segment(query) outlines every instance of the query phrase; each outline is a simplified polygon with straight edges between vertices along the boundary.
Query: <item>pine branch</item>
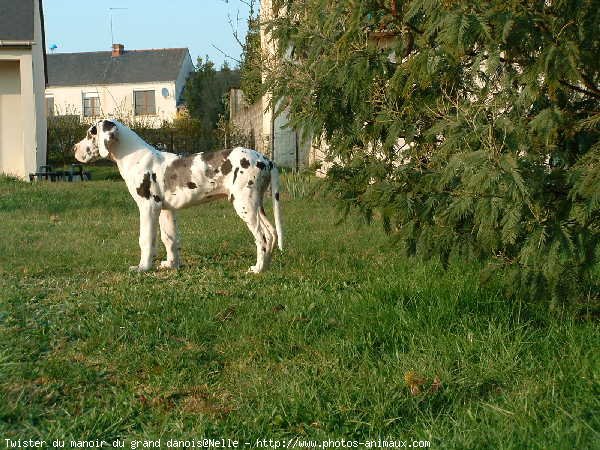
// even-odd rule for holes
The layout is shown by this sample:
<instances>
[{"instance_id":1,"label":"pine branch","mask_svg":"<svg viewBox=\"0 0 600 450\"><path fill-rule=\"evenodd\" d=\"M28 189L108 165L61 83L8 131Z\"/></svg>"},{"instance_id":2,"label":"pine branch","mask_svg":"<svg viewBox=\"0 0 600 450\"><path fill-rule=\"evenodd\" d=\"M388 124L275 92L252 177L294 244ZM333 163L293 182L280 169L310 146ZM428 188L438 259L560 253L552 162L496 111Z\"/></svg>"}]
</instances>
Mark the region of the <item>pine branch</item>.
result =
<instances>
[{"instance_id":1,"label":"pine branch","mask_svg":"<svg viewBox=\"0 0 600 450\"><path fill-rule=\"evenodd\" d=\"M583 71L579 71L582 81L587 88L597 96L600 97L600 91L589 78L589 77L584 74Z\"/></svg>"},{"instance_id":2,"label":"pine branch","mask_svg":"<svg viewBox=\"0 0 600 450\"><path fill-rule=\"evenodd\" d=\"M573 67L578 73L582 83L587 87L587 90L578 87L566 82L565 80L559 80L561 84L579 92L596 98L600 98L600 91L583 71L580 67ZM539 18L534 22L543 33L556 47L560 47L560 42L554 35L542 18Z\"/></svg>"},{"instance_id":3,"label":"pine branch","mask_svg":"<svg viewBox=\"0 0 600 450\"><path fill-rule=\"evenodd\" d=\"M590 91L574 85L570 83L563 79L559 80L559 82L563 85L573 90L595 98L600 99L600 90L596 90L597 92Z\"/></svg>"}]
</instances>

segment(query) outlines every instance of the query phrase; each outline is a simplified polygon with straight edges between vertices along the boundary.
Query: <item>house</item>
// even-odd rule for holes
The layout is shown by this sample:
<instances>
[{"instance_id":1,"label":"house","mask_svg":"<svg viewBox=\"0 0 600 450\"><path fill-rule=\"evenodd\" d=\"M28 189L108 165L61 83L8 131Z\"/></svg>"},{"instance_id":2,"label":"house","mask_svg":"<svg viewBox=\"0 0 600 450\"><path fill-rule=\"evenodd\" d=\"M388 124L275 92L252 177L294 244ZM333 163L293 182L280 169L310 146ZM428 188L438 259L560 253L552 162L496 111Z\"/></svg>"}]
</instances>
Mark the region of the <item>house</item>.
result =
<instances>
[{"instance_id":1,"label":"house","mask_svg":"<svg viewBox=\"0 0 600 450\"><path fill-rule=\"evenodd\" d=\"M116 117L133 121L152 127L159 127L163 121L171 121L176 118L187 78L195 70L188 48L138 50L126 50L122 44L113 44L112 51L78 53L48 54L48 86L46 90L47 115L78 115L84 121L89 122L99 117Z\"/></svg>"},{"instance_id":2,"label":"house","mask_svg":"<svg viewBox=\"0 0 600 450\"><path fill-rule=\"evenodd\" d=\"M45 59L45 43L42 0L0 0L0 172L24 178L46 161L46 120L44 108L44 92L46 80Z\"/></svg>"}]
</instances>

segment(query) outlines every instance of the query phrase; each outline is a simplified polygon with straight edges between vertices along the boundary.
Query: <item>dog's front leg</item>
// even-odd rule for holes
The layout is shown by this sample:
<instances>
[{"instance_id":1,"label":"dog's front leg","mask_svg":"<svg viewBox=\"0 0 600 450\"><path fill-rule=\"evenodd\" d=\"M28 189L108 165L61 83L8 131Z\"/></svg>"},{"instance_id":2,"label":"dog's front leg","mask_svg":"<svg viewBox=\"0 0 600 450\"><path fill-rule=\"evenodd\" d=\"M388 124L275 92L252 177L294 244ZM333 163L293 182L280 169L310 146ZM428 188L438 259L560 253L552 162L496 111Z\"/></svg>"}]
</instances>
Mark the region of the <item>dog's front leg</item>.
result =
<instances>
[{"instance_id":1,"label":"dog's front leg","mask_svg":"<svg viewBox=\"0 0 600 450\"><path fill-rule=\"evenodd\" d=\"M131 271L141 272L150 270L153 266L153 259L156 252L155 248L157 231L158 219L161 210L150 203L139 205L140 219L140 227L139 242L141 253L139 265L130 267Z\"/></svg>"},{"instance_id":2,"label":"dog's front leg","mask_svg":"<svg viewBox=\"0 0 600 450\"><path fill-rule=\"evenodd\" d=\"M160 268L166 268L175 269L179 267L179 243L178 236L175 213L173 211L165 209L161 211L159 219L161 238L166 250L167 255L165 260L160 263Z\"/></svg>"}]
</instances>

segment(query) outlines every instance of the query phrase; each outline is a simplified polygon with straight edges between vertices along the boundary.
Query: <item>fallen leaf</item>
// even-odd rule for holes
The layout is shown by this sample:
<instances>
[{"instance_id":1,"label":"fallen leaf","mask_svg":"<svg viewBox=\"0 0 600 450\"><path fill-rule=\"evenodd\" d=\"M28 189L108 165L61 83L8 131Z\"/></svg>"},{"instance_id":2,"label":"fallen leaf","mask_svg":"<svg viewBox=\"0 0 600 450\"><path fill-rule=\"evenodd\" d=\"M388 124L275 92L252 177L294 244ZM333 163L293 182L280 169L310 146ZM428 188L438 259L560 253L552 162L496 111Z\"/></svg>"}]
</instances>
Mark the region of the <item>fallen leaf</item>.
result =
<instances>
[{"instance_id":1,"label":"fallen leaf","mask_svg":"<svg viewBox=\"0 0 600 450\"><path fill-rule=\"evenodd\" d=\"M426 382L426 378L423 377L414 371L409 371L404 374L404 380L408 387L409 387L410 391L413 396L419 395L421 392L421 386Z\"/></svg>"},{"instance_id":2,"label":"fallen leaf","mask_svg":"<svg viewBox=\"0 0 600 450\"><path fill-rule=\"evenodd\" d=\"M430 390L435 393L441 389L442 385L440 378L437 375L434 379L432 384Z\"/></svg>"}]
</instances>

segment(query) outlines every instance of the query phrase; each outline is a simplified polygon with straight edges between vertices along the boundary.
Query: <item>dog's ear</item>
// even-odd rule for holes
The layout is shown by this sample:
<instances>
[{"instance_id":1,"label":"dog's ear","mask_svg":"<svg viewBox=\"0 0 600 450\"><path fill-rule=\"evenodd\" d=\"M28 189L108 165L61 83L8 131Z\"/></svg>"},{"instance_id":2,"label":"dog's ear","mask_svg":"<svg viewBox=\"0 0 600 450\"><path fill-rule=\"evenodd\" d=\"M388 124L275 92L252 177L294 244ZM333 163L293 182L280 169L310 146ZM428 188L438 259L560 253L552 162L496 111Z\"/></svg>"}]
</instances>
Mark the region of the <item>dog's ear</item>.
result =
<instances>
[{"instance_id":1,"label":"dog's ear","mask_svg":"<svg viewBox=\"0 0 600 450\"><path fill-rule=\"evenodd\" d=\"M94 125L90 127L87 132L87 139L91 140L95 136L97 135L97 127L98 126Z\"/></svg>"},{"instance_id":2,"label":"dog's ear","mask_svg":"<svg viewBox=\"0 0 600 450\"><path fill-rule=\"evenodd\" d=\"M106 120L104 120L100 122L99 121L98 126L101 131L98 136L98 144L99 152L102 157L108 157L110 153L111 149L118 140L118 127L116 123Z\"/></svg>"}]
</instances>

